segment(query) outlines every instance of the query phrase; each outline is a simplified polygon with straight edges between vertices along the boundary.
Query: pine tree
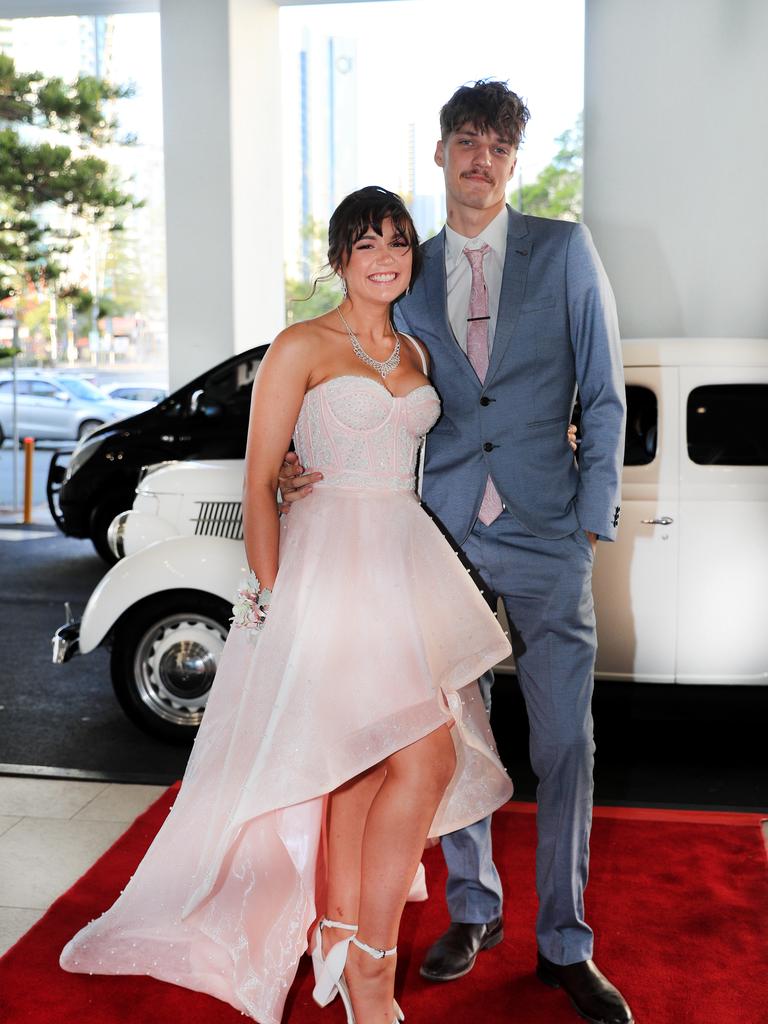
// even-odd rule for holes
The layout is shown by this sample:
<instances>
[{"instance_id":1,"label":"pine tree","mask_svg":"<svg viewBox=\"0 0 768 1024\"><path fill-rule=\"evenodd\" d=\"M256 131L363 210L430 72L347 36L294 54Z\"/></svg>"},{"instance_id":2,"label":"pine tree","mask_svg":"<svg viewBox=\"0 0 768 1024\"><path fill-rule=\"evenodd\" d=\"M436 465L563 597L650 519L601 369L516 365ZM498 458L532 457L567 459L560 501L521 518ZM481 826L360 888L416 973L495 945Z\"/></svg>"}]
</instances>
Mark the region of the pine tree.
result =
<instances>
[{"instance_id":1,"label":"pine tree","mask_svg":"<svg viewBox=\"0 0 768 1024\"><path fill-rule=\"evenodd\" d=\"M132 90L89 76L81 76L71 83L38 72L20 73L9 56L0 54L0 300L21 296L30 282L49 287L60 280L75 240L96 223L112 231L120 226L120 215L141 204L121 187L116 170L98 154L99 147L119 143L128 144L134 140L117 138L118 124L104 111L108 103L129 96Z\"/></svg>"}]
</instances>

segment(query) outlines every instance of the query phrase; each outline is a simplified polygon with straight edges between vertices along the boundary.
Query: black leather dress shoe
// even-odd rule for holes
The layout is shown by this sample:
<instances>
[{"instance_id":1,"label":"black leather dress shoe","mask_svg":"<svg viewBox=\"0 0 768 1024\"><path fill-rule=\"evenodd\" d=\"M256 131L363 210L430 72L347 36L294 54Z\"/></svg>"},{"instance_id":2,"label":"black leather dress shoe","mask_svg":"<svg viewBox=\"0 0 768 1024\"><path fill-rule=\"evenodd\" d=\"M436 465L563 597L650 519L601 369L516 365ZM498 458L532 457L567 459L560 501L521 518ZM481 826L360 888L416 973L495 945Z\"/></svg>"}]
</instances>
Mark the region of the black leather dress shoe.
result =
<instances>
[{"instance_id":1,"label":"black leather dress shoe","mask_svg":"<svg viewBox=\"0 0 768 1024\"><path fill-rule=\"evenodd\" d=\"M540 980L552 988L562 988L567 994L577 1012L586 1020L596 1024L634 1024L634 1019L629 1006L617 988L607 980L591 960L568 965L558 965L549 961L539 953L536 973Z\"/></svg>"},{"instance_id":2,"label":"black leather dress shoe","mask_svg":"<svg viewBox=\"0 0 768 1024\"><path fill-rule=\"evenodd\" d=\"M480 924L453 922L448 929L430 948L420 969L421 976L432 981L447 981L456 979L468 973L474 965L478 952L494 947L503 940L503 929L501 916L493 921Z\"/></svg>"}]
</instances>

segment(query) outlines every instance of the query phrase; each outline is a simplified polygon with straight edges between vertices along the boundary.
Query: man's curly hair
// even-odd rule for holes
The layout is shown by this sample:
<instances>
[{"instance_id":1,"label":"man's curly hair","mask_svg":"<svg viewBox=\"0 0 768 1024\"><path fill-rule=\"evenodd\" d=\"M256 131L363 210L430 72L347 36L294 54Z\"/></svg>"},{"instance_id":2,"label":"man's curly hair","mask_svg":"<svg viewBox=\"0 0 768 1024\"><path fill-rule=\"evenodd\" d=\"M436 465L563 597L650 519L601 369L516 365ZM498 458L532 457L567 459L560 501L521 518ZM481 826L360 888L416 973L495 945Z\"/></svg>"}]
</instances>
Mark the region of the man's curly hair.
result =
<instances>
[{"instance_id":1,"label":"man's curly hair","mask_svg":"<svg viewBox=\"0 0 768 1024\"><path fill-rule=\"evenodd\" d=\"M517 149L523 137L526 125L530 115L527 107L520 97L509 89L506 83L492 80L478 80L473 84L460 87L440 111L441 136L444 142L450 134L469 123L479 132L492 130Z\"/></svg>"}]
</instances>

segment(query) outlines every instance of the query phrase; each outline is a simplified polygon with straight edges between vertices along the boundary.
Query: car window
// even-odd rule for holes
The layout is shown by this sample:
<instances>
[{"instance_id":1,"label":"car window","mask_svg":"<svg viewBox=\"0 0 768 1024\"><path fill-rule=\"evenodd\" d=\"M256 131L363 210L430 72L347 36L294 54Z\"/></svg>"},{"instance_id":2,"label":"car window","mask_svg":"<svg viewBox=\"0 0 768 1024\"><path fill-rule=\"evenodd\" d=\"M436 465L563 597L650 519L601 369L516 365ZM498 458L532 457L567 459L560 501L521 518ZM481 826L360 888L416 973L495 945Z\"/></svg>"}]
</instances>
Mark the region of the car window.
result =
<instances>
[{"instance_id":1,"label":"car window","mask_svg":"<svg viewBox=\"0 0 768 1024\"><path fill-rule=\"evenodd\" d=\"M113 389L110 393L111 398L118 398L128 400L147 402L160 402L164 396L163 392L159 389L146 387L136 387L130 388L126 387Z\"/></svg>"},{"instance_id":2,"label":"car window","mask_svg":"<svg viewBox=\"0 0 768 1024\"><path fill-rule=\"evenodd\" d=\"M89 382L77 377L61 377L59 380L61 387L77 398L92 401L104 401L106 396L99 388Z\"/></svg>"},{"instance_id":3,"label":"car window","mask_svg":"<svg viewBox=\"0 0 768 1024\"><path fill-rule=\"evenodd\" d=\"M625 443L624 466L648 465L653 461L656 455L658 435L658 406L657 397L651 389L637 385L626 385L627 421Z\"/></svg>"},{"instance_id":4,"label":"car window","mask_svg":"<svg viewBox=\"0 0 768 1024\"><path fill-rule=\"evenodd\" d=\"M13 390L13 381L11 380L0 381L0 393L12 394ZM20 385L25 382L17 381L17 392L21 393L20 392Z\"/></svg>"},{"instance_id":5,"label":"car window","mask_svg":"<svg viewBox=\"0 0 768 1024\"><path fill-rule=\"evenodd\" d=\"M261 354L257 357L248 357L237 363L213 370L205 382L202 395L198 397L197 406L199 413L208 417L227 416L247 416L250 404L252 385L261 360Z\"/></svg>"},{"instance_id":6,"label":"car window","mask_svg":"<svg viewBox=\"0 0 768 1024\"><path fill-rule=\"evenodd\" d=\"M30 394L30 386L31 382L29 379L21 378L17 378L16 387L17 395L26 395ZM3 387L6 393L10 396L12 395L13 387L13 380L7 380L3 382Z\"/></svg>"},{"instance_id":7,"label":"car window","mask_svg":"<svg viewBox=\"0 0 768 1024\"><path fill-rule=\"evenodd\" d=\"M53 397L59 389L48 381L40 380L33 380L28 382L29 393L38 397Z\"/></svg>"},{"instance_id":8,"label":"car window","mask_svg":"<svg viewBox=\"0 0 768 1024\"><path fill-rule=\"evenodd\" d=\"M695 463L703 465L768 465L768 421L765 414L768 409L768 384L729 384L702 386L691 390L687 403L687 446L690 459Z\"/></svg>"}]
</instances>

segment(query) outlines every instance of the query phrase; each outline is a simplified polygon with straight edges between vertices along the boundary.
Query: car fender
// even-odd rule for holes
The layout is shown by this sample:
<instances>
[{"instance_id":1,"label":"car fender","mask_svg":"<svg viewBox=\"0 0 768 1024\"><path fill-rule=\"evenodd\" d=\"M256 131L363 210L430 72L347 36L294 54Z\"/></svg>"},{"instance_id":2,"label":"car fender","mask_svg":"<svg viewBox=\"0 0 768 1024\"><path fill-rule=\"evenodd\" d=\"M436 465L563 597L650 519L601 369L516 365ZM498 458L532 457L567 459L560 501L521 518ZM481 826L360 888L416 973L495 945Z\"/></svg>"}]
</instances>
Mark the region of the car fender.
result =
<instances>
[{"instance_id":1,"label":"car fender","mask_svg":"<svg viewBox=\"0 0 768 1024\"><path fill-rule=\"evenodd\" d=\"M101 410L93 410L89 408L83 408L79 409L71 410L71 419L72 427L70 432L71 436L75 437L84 423L88 421L95 422L100 425L104 425L108 422L107 418L103 415Z\"/></svg>"},{"instance_id":2,"label":"car fender","mask_svg":"<svg viewBox=\"0 0 768 1024\"><path fill-rule=\"evenodd\" d=\"M169 590L190 589L217 596L230 604L234 599L238 586L247 577L248 569L244 545L240 542L223 538L191 536L170 538L153 544L121 560L106 573L93 592L83 614L80 627L80 652L84 654L96 648L123 614L143 599Z\"/></svg>"}]
</instances>

